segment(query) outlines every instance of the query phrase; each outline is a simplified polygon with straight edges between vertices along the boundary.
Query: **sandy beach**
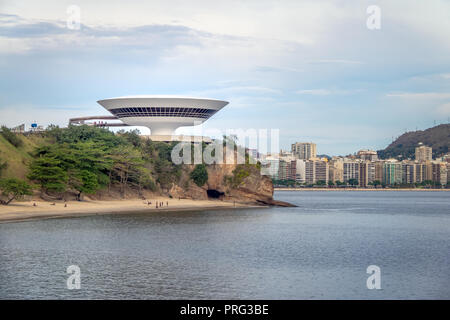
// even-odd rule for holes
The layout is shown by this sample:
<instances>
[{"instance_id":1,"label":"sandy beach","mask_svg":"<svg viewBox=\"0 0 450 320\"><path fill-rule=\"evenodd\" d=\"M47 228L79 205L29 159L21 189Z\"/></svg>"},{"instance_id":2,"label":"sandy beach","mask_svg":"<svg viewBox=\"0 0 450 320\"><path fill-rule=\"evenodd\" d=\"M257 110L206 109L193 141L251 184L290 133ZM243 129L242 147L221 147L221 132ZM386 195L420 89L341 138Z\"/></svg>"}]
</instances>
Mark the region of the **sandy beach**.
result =
<instances>
[{"instance_id":1,"label":"sandy beach","mask_svg":"<svg viewBox=\"0 0 450 320\"><path fill-rule=\"evenodd\" d=\"M96 201L92 200L84 201L67 201L67 208L63 202L57 202L52 206L52 202L42 201L32 201L14 202L6 206L0 206L0 223L13 222L38 219L77 217L92 215L130 213L138 212L143 214L148 213L150 214L157 211L178 211L201 210L215 209L238 208L248 208L254 206L240 203L227 202L216 200L207 200L175 199L160 197L149 200L153 203L149 205L146 200L137 199L131 200ZM156 202L164 202L162 207L156 208Z\"/></svg>"}]
</instances>

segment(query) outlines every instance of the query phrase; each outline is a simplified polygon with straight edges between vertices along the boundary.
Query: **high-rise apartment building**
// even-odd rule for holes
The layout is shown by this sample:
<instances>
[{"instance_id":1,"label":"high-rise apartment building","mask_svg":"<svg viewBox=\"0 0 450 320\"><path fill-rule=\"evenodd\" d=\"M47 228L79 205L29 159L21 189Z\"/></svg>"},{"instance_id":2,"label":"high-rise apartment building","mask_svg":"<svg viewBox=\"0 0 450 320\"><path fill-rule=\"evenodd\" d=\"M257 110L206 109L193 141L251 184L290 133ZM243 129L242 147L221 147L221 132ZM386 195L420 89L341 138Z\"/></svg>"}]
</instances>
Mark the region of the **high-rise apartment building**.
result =
<instances>
[{"instance_id":1,"label":"high-rise apartment building","mask_svg":"<svg viewBox=\"0 0 450 320\"><path fill-rule=\"evenodd\" d=\"M383 165L383 183L387 185L401 184L402 182L402 165L400 162L396 162L386 161Z\"/></svg>"},{"instance_id":2,"label":"high-rise apartment building","mask_svg":"<svg viewBox=\"0 0 450 320\"><path fill-rule=\"evenodd\" d=\"M447 183L447 167L446 163L442 162L435 162L437 163L432 163L432 181L437 183L441 185L446 185Z\"/></svg>"},{"instance_id":3,"label":"high-rise apartment building","mask_svg":"<svg viewBox=\"0 0 450 320\"><path fill-rule=\"evenodd\" d=\"M295 178L296 182L301 183L305 183L306 181L306 162L305 160L297 159L295 168L296 170Z\"/></svg>"},{"instance_id":4,"label":"high-rise apartment building","mask_svg":"<svg viewBox=\"0 0 450 320\"><path fill-rule=\"evenodd\" d=\"M329 168L328 162L326 161L314 161L315 163L315 176L316 182L318 181L322 181L328 184Z\"/></svg>"},{"instance_id":5,"label":"high-rise apartment building","mask_svg":"<svg viewBox=\"0 0 450 320\"><path fill-rule=\"evenodd\" d=\"M381 183L383 180L383 163L382 161L378 161L374 163L375 170L375 174L374 181L377 181Z\"/></svg>"},{"instance_id":6,"label":"high-rise apartment building","mask_svg":"<svg viewBox=\"0 0 450 320\"><path fill-rule=\"evenodd\" d=\"M291 150L295 157L299 159L303 159L308 160L315 158L316 158L317 154L316 144L314 143L307 143L299 142L292 144Z\"/></svg>"},{"instance_id":7,"label":"high-rise apartment building","mask_svg":"<svg viewBox=\"0 0 450 320\"><path fill-rule=\"evenodd\" d=\"M418 183L420 183L424 181L425 179L425 166L424 164L416 163L414 165L414 181Z\"/></svg>"},{"instance_id":8,"label":"high-rise apartment building","mask_svg":"<svg viewBox=\"0 0 450 320\"><path fill-rule=\"evenodd\" d=\"M355 161L344 161L343 166L343 181L346 182L353 179L359 181L359 162Z\"/></svg>"},{"instance_id":9,"label":"high-rise apartment building","mask_svg":"<svg viewBox=\"0 0 450 320\"><path fill-rule=\"evenodd\" d=\"M305 162L305 182L308 184L313 184L319 182L317 181L322 181L328 184L329 168L328 163L327 161L317 160L311 160Z\"/></svg>"},{"instance_id":10,"label":"high-rise apartment building","mask_svg":"<svg viewBox=\"0 0 450 320\"><path fill-rule=\"evenodd\" d=\"M450 162L447 162L446 166L447 168L447 184L450 184Z\"/></svg>"},{"instance_id":11,"label":"high-rise apartment building","mask_svg":"<svg viewBox=\"0 0 450 320\"><path fill-rule=\"evenodd\" d=\"M367 187L370 183L375 181L375 176L376 172L375 163L367 161L365 161L359 163L359 177L358 181L360 187Z\"/></svg>"},{"instance_id":12,"label":"high-rise apartment building","mask_svg":"<svg viewBox=\"0 0 450 320\"><path fill-rule=\"evenodd\" d=\"M333 182L334 183L338 182L336 181L342 182L344 181L343 176L343 162L342 158L333 158L329 163L329 180Z\"/></svg>"},{"instance_id":13,"label":"high-rise apartment building","mask_svg":"<svg viewBox=\"0 0 450 320\"><path fill-rule=\"evenodd\" d=\"M415 148L415 160L420 162L431 161L432 159L432 148L426 146L421 143L419 143L419 146Z\"/></svg>"},{"instance_id":14,"label":"high-rise apartment building","mask_svg":"<svg viewBox=\"0 0 450 320\"><path fill-rule=\"evenodd\" d=\"M376 151L370 150L359 150L357 154L358 157L362 160L372 161L376 161L378 160L378 156Z\"/></svg>"},{"instance_id":15,"label":"high-rise apartment building","mask_svg":"<svg viewBox=\"0 0 450 320\"><path fill-rule=\"evenodd\" d=\"M407 184L412 184L416 182L416 166L414 163L410 162L402 162L402 183Z\"/></svg>"}]
</instances>

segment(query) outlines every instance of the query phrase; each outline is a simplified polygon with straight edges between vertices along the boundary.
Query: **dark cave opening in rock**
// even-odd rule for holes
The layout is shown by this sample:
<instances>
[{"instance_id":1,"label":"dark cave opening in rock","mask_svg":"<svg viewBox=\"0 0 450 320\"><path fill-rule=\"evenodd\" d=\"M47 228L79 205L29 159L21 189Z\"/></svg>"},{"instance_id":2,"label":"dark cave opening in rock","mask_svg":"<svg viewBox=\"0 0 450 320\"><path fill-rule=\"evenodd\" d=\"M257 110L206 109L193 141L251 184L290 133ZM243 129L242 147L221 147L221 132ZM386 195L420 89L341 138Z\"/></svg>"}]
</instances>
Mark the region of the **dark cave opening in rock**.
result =
<instances>
[{"instance_id":1,"label":"dark cave opening in rock","mask_svg":"<svg viewBox=\"0 0 450 320\"><path fill-rule=\"evenodd\" d=\"M221 192L214 189L208 189L207 192L208 197L211 198L218 199L222 197L223 195L224 197L224 192Z\"/></svg>"}]
</instances>

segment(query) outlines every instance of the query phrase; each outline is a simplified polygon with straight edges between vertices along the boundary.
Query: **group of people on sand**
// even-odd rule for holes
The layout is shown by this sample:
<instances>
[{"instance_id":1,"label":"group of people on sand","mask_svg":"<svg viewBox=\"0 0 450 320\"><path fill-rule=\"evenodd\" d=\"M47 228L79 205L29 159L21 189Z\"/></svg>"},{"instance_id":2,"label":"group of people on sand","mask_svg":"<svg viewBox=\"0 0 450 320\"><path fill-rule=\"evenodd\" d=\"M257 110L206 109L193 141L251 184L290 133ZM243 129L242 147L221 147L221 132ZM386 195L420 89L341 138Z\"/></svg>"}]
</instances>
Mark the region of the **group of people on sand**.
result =
<instances>
[{"instance_id":1,"label":"group of people on sand","mask_svg":"<svg viewBox=\"0 0 450 320\"><path fill-rule=\"evenodd\" d=\"M164 205L164 201L157 201L155 204L155 208L163 207ZM150 206L151 204L152 206L152 201L147 201L146 204ZM33 207L37 207L37 203L35 202L33 202ZM65 200L64 203L64 207L67 207L67 204ZM166 207L168 207L169 203L170 202L166 201ZM51 205L55 206L57 204L54 202L49 205Z\"/></svg>"},{"instance_id":2,"label":"group of people on sand","mask_svg":"<svg viewBox=\"0 0 450 320\"><path fill-rule=\"evenodd\" d=\"M159 201L155 202L155 208L163 207L164 203L164 201ZM152 201L147 201L147 205L150 205L148 206L152 205ZM170 202L166 201L166 205L168 208L169 203Z\"/></svg>"},{"instance_id":3,"label":"group of people on sand","mask_svg":"<svg viewBox=\"0 0 450 320\"><path fill-rule=\"evenodd\" d=\"M33 207L37 207L37 206L36 202L33 202ZM57 204L54 202L49 205L55 206ZM67 204L65 200L64 203L64 207L67 207Z\"/></svg>"}]
</instances>

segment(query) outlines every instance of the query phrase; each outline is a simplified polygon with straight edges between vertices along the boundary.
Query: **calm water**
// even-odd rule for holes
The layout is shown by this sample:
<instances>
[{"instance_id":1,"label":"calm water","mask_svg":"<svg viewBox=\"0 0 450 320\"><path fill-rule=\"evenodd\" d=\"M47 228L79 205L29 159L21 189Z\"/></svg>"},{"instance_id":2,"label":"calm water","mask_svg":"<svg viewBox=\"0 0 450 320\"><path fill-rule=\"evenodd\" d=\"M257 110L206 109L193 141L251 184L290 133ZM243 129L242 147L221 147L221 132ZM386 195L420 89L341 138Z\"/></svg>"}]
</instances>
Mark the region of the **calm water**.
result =
<instances>
[{"instance_id":1,"label":"calm water","mask_svg":"<svg viewBox=\"0 0 450 320\"><path fill-rule=\"evenodd\" d=\"M0 299L30 298L35 299L51 298L166 299L335 299L450 299L450 193L444 192L276 192L276 198L297 204L299 208L280 208L194 212L116 215L34 221L6 224L0 224ZM81 267L81 290L66 289L66 267L73 264ZM368 290L366 286L366 267L374 264L381 268L381 290Z\"/></svg>"}]
</instances>

